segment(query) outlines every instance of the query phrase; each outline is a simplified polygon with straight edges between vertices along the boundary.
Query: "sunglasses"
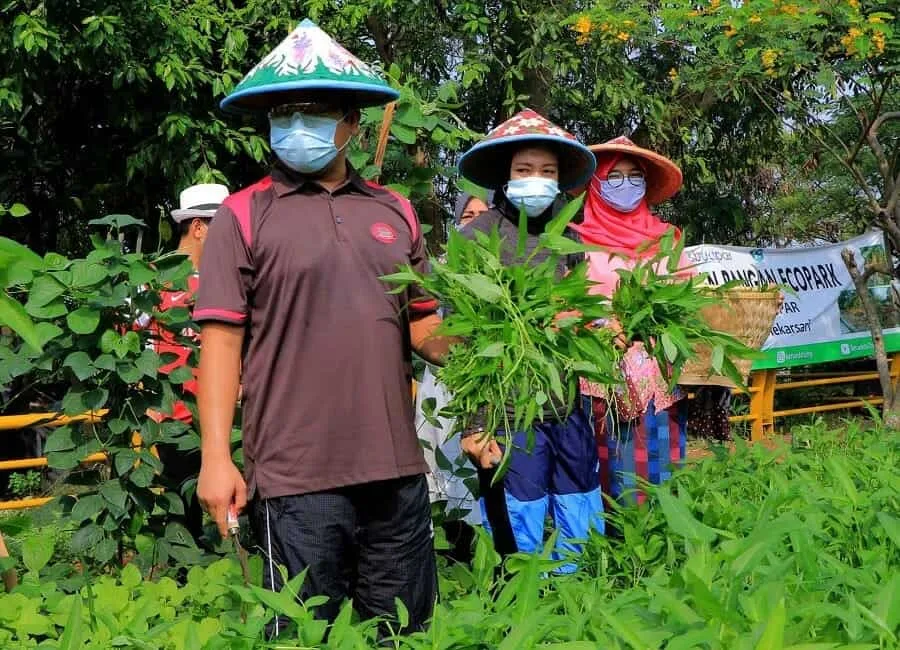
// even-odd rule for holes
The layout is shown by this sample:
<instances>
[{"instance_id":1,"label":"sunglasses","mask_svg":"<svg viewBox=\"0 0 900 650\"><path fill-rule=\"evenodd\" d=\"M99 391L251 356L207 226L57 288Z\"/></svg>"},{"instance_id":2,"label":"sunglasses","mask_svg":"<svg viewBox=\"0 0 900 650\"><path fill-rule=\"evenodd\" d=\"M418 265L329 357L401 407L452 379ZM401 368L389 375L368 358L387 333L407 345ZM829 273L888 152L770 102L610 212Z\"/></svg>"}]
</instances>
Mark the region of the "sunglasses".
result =
<instances>
[{"instance_id":1,"label":"sunglasses","mask_svg":"<svg viewBox=\"0 0 900 650\"><path fill-rule=\"evenodd\" d=\"M343 110L332 105L320 103L291 103L289 104L283 104L272 108L269 112L269 117L275 118L282 117L289 117L297 113L314 116L332 117L338 120L346 114Z\"/></svg>"}]
</instances>

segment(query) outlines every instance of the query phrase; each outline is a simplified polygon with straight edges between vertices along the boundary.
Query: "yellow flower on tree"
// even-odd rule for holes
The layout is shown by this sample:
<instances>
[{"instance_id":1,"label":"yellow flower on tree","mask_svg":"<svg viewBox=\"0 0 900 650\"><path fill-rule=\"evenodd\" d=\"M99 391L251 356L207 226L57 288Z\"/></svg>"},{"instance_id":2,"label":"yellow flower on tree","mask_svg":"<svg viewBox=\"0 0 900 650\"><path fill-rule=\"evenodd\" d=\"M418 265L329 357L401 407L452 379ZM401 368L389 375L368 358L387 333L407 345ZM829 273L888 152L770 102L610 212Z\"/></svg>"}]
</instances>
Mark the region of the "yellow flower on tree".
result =
<instances>
[{"instance_id":1,"label":"yellow flower on tree","mask_svg":"<svg viewBox=\"0 0 900 650\"><path fill-rule=\"evenodd\" d=\"M749 22L754 24L759 23L762 21L761 17L757 15L752 15L750 19L749 18Z\"/></svg>"},{"instance_id":2,"label":"yellow flower on tree","mask_svg":"<svg viewBox=\"0 0 900 650\"><path fill-rule=\"evenodd\" d=\"M773 49L767 49L762 53L761 58L762 64L764 68L769 69L773 68L778 56L778 51Z\"/></svg>"},{"instance_id":3,"label":"yellow flower on tree","mask_svg":"<svg viewBox=\"0 0 900 650\"><path fill-rule=\"evenodd\" d=\"M844 45L846 53L849 55L857 54L858 50L855 42L857 38L863 35L863 32L859 29L854 27L849 29L848 34L841 38L841 44Z\"/></svg>"},{"instance_id":4,"label":"yellow flower on tree","mask_svg":"<svg viewBox=\"0 0 900 650\"><path fill-rule=\"evenodd\" d=\"M738 33L731 25L726 25L724 33L726 37L730 38L734 36Z\"/></svg>"},{"instance_id":5,"label":"yellow flower on tree","mask_svg":"<svg viewBox=\"0 0 900 650\"><path fill-rule=\"evenodd\" d=\"M876 50L877 54L883 54L885 47L885 37L884 32L878 31L873 33L872 38L872 42Z\"/></svg>"},{"instance_id":6,"label":"yellow flower on tree","mask_svg":"<svg viewBox=\"0 0 900 650\"><path fill-rule=\"evenodd\" d=\"M578 35L575 42L579 45L586 45L590 40L590 33L593 25L591 20L586 16L580 16L573 27L573 29Z\"/></svg>"},{"instance_id":7,"label":"yellow flower on tree","mask_svg":"<svg viewBox=\"0 0 900 650\"><path fill-rule=\"evenodd\" d=\"M668 74L669 78L673 81L677 79L678 75L677 71L674 67L669 70Z\"/></svg>"},{"instance_id":8,"label":"yellow flower on tree","mask_svg":"<svg viewBox=\"0 0 900 650\"><path fill-rule=\"evenodd\" d=\"M616 38L619 40L624 42L628 40L630 37L629 33L622 31L617 34Z\"/></svg>"},{"instance_id":9,"label":"yellow flower on tree","mask_svg":"<svg viewBox=\"0 0 900 650\"><path fill-rule=\"evenodd\" d=\"M858 9L860 5L859 0L848 0L848 4L854 9Z\"/></svg>"},{"instance_id":10,"label":"yellow flower on tree","mask_svg":"<svg viewBox=\"0 0 900 650\"><path fill-rule=\"evenodd\" d=\"M792 4L788 4L781 7L781 12L788 15L795 17L799 15L801 11L798 5Z\"/></svg>"},{"instance_id":11,"label":"yellow flower on tree","mask_svg":"<svg viewBox=\"0 0 900 650\"><path fill-rule=\"evenodd\" d=\"M592 25L591 19L586 16L580 16L577 20L573 28L575 32L583 35L587 34L591 31Z\"/></svg>"},{"instance_id":12,"label":"yellow flower on tree","mask_svg":"<svg viewBox=\"0 0 900 650\"><path fill-rule=\"evenodd\" d=\"M720 0L710 0L710 7L713 9L717 9L720 5Z\"/></svg>"}]
</instances>

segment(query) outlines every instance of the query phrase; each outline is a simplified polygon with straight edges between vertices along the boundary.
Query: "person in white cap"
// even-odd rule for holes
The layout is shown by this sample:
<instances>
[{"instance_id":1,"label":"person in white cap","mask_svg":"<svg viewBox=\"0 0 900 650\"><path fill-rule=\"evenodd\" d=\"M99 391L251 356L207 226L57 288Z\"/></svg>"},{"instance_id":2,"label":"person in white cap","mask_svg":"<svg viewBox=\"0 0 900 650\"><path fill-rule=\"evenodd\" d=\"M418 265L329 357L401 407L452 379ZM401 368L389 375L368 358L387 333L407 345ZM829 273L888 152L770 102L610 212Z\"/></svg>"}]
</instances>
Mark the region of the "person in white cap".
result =
<instances>
[{"instance_id":1,"label":"person in white cap","mask_svg":"<svg viewBox=\"0 0 900 650\"><path fill-rule=\"evenodd\" d=\"M160 292L160 303L157 309L161 312L178 307L191 308L199 285L198 270L210 223L217 209L229 195L228 187L220 184L199 184L187 188L180 193L179 208L170 212L180 235L177 251L190 259L194 272L188 279L187 291L177 290ZM184 453L174 442L157 443L156 448L163 465L162 479L166 486L182 493L185 482L196 478L200 469L200 453ZM136 323L137 328L151 328L153 349L160 355L175 356L174 360L161 366L158 371L164 375L189 364L191 349L177 341L176 337L148 314L141 314ZM196 496L192 495L186 502L184 523L196 540L203 534L203 513ZM193 415L185 403L178 400L169 414L150 410L147 415L157 422L178 421L189 426L193 425ZM192 395L197 394L197 379L192 379L180 386L183 391ZM182 334L199 338L197 332L187 331Z\"/></svg>"},{"instance_id":2,"label":"person in white cap","mask_svg":"<svg viewBox=\"0 0 900 650\"><path fill-rule=\"evenodd\" d=\"M220 184L200 184L189 187L180 193L180 209L173 210L171 214L178 227L178 232L180 236L178 252L188 255L196 272L199 267L200 258L208 230L209 224L218 208L229 194L228 188Z\"/></svg>"}]
</instances>

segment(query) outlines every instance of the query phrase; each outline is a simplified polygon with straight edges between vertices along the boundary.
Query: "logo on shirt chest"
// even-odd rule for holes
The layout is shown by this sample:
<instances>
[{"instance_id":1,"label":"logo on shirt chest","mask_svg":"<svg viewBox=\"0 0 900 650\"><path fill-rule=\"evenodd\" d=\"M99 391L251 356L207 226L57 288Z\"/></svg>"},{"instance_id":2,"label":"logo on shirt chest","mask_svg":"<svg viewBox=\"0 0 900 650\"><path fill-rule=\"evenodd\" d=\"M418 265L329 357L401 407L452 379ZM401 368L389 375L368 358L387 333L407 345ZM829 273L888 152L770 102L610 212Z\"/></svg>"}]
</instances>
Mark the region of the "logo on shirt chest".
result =
<instances>
[{"instance_id":1,"label":"logo on shirt chest","mask_svg":"<svg viewBox=\"0 0 900 650\"><path fill-rule=\"evenodd\" d=\"M375 222L370 228L370 232L374 239L384 244L392 244L398 239L398 233L395 228L388 224L383 222Z\"/></svg>"}]
</instances>

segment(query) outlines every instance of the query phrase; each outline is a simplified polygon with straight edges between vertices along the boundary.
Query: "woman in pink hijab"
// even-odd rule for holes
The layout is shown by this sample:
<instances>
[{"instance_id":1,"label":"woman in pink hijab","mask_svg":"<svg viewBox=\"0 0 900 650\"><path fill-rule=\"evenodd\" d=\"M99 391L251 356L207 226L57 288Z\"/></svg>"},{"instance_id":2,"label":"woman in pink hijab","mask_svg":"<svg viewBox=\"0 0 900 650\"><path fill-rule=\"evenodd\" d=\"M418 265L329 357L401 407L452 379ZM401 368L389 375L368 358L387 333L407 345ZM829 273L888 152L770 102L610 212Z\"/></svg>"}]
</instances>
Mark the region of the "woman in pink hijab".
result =
<instances>
[{"instance_id":1,"label":"woman in pink hijab","mask_svg":"<svg viewBox=\"0 0 900 650\"><path fill-rule=\"evenodd\" d=\"M669 478L673 467L679 465L685 457L687 412L683 393L679 390L670 391L654 358L649 355L641 341L622 341L627 348L623 364L627 383L612 390L581 381L585 405L593 415L600 459L600 482L603 493L617 499L636 487L636 476L657 485ZM670 198L681 187L682 175L678 167L665 157L637 146L627 138L620 137L601 145L590 146L597 160L597 168L589 184L582 223L573 226L585 243L603 248L605 252L588 253L589 276L596 284L597 293L609 297L615 289L618 281L617 269L629 267L642 257L655 254L658 240L674 226L662 222L648 207ZM642 502L645 495L637 491L637 501ZM675 228L676 238L682 234Z\"/></svg>"}]
</instances>

